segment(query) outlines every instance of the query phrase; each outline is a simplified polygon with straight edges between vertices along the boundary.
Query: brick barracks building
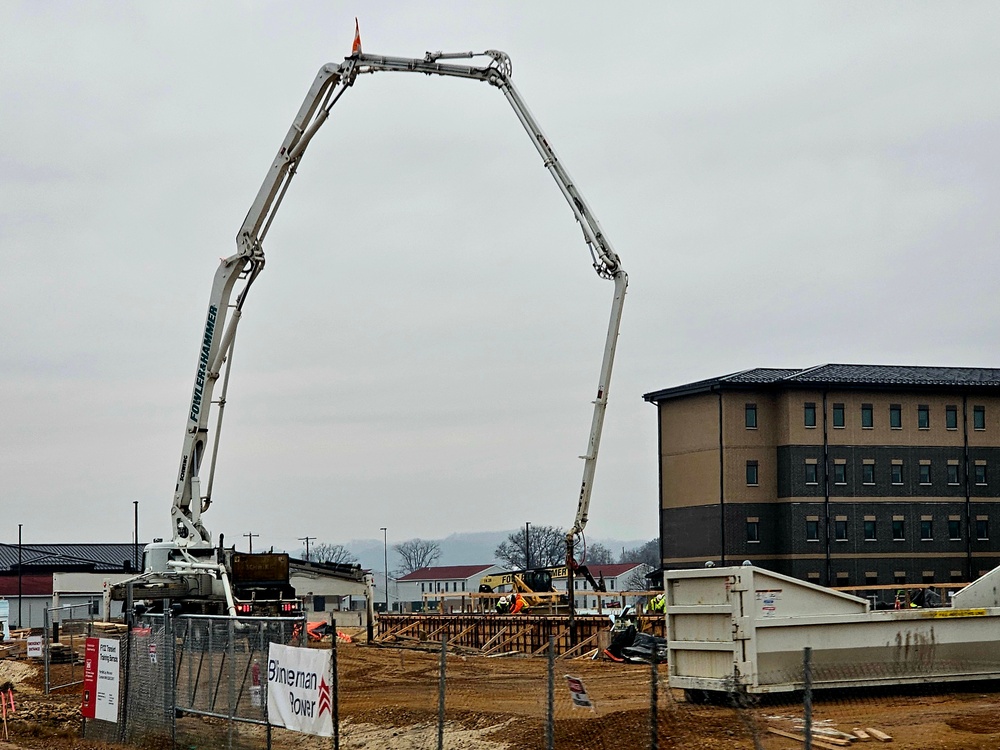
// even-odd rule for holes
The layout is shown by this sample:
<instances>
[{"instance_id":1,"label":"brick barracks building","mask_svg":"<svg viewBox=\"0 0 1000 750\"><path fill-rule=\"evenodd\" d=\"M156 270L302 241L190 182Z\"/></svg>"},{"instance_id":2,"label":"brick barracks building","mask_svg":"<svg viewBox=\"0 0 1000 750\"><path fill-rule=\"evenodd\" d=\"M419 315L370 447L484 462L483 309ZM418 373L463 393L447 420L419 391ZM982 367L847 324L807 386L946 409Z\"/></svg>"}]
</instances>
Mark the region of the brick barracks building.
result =
<instances>
[{"instance_id":1,"label":"brick barracks building","mask_svg":"<svg viewBox=\"0 0 1000 750\"><path fill-rule=\"evenodd\" d=\"M1000 369L829 364L806 369L754 369L644 394L658 412L661 552L666 569L750 561L765 568L824 585L839 586L967 582L1000 564Z\"/></svg>"}]
</instances>

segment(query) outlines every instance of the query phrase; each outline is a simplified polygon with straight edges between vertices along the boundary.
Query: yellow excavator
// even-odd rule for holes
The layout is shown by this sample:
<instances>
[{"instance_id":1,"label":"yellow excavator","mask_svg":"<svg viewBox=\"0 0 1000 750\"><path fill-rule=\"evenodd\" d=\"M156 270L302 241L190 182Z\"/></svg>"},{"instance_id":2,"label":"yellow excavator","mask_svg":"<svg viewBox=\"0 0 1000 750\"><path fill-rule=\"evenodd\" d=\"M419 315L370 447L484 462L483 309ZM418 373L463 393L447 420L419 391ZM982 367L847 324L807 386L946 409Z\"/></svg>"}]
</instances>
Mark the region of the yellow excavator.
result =
<instances>
[{"instance_id":1,"label":"yellow excavator","mask_svg":"<svg viewBox=\"0 0 1000 750\"><path fill-rule=\"evenodd\" d=\"M479 593L496 593L499 588L508 586L511 593L520 593L524 599L528 610L533 608L555 611L568 609L569 602L567 594L554 586L553 580L568 580L570 571L568 566L559 566L509 571L485 576L480 580ZM583 576L595 591L607 591L603 580L595 580L586 565L575 565L574 574ZM561 593L559 597L537 596L537 594Z\"/></svg>"}]
</instances>

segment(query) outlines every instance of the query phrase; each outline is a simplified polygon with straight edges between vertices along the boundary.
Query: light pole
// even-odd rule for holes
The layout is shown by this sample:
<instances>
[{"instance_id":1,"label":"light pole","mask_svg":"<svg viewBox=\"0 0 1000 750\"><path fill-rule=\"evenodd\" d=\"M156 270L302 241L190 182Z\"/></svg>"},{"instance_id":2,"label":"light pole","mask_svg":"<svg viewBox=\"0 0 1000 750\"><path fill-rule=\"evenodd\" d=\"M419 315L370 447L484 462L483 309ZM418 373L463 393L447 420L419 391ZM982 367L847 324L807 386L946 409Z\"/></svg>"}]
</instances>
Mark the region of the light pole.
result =
<instances>
[{"instance_id":1,"label":"light pole","mask_svg":"<svg viewBox=\"0 0 1000 750\"><path fill-rule=\"evenodd\" d=\"M137 572L138 564L138 501L133 501L134 509L134 539L133 562L133 570Z\"/></svg>"},{"instance_id":2,"label":"light pole","mask_svg":"<svg viewBox=\"0 0 1000 750\"><path fill-rule=\"evenodd\" d=\"M384 543L384 560L385 582L385 600L386 612L388 615L389 609L389 594L388 579L389 581L387 558L387 527L380 527L380 529L383 533Z\"/></svg>"},{"instance_id":3,"label":"light pole","mask_svg":"<svg viewBox=\"0 0 1000 750\"><path fill-rule=\"evenodd\" d=\"M18 628L23 628L22 613L22 528L23 524L19 523L18 526Z\"/></svg>"},{"instance_id":4,"label":"light pole","mask_svg":"<svg viewBox=\"0 0 1000 750\"><path fill-rule=\"evenodd\" d=\"M531 568L530 552L530 536L529 534L530 522L525 522L525 566L526 570Z\"/></svg>"}]
</instances>

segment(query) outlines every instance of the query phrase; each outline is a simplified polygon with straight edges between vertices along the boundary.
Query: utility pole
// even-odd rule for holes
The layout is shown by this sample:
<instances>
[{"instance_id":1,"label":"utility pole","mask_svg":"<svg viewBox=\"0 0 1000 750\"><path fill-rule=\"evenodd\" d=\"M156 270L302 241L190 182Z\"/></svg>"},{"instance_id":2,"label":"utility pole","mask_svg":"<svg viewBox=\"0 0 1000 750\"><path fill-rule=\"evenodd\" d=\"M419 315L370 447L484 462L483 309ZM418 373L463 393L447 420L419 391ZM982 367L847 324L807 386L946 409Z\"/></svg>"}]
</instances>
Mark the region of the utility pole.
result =
<instances>
[{"instance_id":1,"label":"utility pole","mask_svg":"<svg viewBox=\"0 0 1000 750\"><path fill-rule=\"evenodd\" d=\"M385 583L385 598L386 612L388 615L389 609L389 588L388 583L389 577L387 559L387 527L380 527L380 529L383 533L384 541L384 561Z\"/></svg>"},{"instance_id":2,"label":"utility pole","mask_svg":"<svg viewBox=\"0 0 1000 750\"><path fill-rule=\"evenodd\" d=\"M302 538L298 538L298 541L303 541L305 545L306 561L310 561L309 544L311 540L315 540L317 537L311 537L307 536Z\"/></svg>"},{"instance_id":3,"label":"utility pole","mask_svg":"<svg viewBox=\"0 0 1000 750\"><path fill-rule=\"evenodd\" d=\"M530 536L529 532L530 522L525 522L525 566L526 570L531 568L530 550Z\"/></svg>"},{"instance_id":4,"label":"utility pole","mask_svg":"<svg viewBox=\"0 0 1000 750\"><path fill-rule=\"evenodd\" d=\"M259 537L259 534L250 533L246 533L242 535L249 539L249 553L252 554L252 541L254 537ZM307 560L308 558L308 552L307 554Z\"/></svg>"},{"instance_id":5,"label":"utility pole","mask_svg":"<svg viewBox=\"0 0 1000 750\"><path fill-rule=\"evenodd\" d=\"M133 562L133 570L138 572L138 561L139 557L138 552L138 501L133 501L134 509L134 539Z\"/></svg>"}]
</instances>

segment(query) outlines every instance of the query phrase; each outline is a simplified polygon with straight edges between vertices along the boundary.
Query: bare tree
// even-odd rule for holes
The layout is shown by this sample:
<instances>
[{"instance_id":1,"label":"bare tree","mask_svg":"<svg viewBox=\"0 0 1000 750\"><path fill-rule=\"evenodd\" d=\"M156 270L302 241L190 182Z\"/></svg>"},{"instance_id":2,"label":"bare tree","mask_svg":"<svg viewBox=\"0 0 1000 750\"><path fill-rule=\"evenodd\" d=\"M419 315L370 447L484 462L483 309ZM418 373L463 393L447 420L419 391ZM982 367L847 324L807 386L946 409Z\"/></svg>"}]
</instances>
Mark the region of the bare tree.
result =
<instances>
[{"instance_id":1,"label":"bare tree","mask_svg":"<svg viewBox=\"0 0 1000 750\"><path fill-rule=\"evenodd\" d=\"M355 564L359 561L344 545L325 543L318 543L320 544L310 545L309 553L309 557L312 561L339 564ZM301 549L300 554L305 559L305 550Z\"/></svg>"},{"instance_id":2,"label":"bare tree","mask_svg":"<svg viewBox=\"0 0 1000 750\"><path fill-rule=\"evenodd\" d=\"M513 569L525 569L529 561L532 568L549 567L565 563L565 532L561 527L549 526L529 526L527 533L527 548L530 553L526 558L526 535L524 531L513 532L494 551L495 558Z\"/></svg>"},{"instance_id":3,"label":"bare tree","mask_svg":"<svg viewBox=\"0 0 1000 750\"><path fill-rule=\"evenodd\" d=\"M594 543L586 547L586 557L585 562L588 566L613 564L615 562L611 551L604 545L600 543Z\"/></svg>"},{"instance_id":4,"label":"bare tree","mask_svg":"<svg viewBox=\"0 0 1000 750\"><path fill-rule=\"evenodd\" d=\"M623 550L622 554L619 560L620 563L642 562L648 565L652 568L656 568L660 567L661 563L658 538L654 538L648 542L635 548Z\"/></svg>"},{"instance_id":5,"label":"bare tree","mask_svg":"<svg viewBox=\"0 0 1000 750\"><path fill-rule=\"evenodd\" d=\"M401 563L399 571L403 576L425 567L429 567L441 557L441 550L438 542L418 539L413 539L405 542L393 545L393 550L401 557Z\"/></svg>"},{"instance_id":6,"label":"bare tree","mask_svg":"<svg viewBox=\"0 0 1000 750\"><path fill-rule=\"evenodd\" d=\"M650 581L644 576L653 569L649 565L641 564L641 566L629 574L622 583L622 589L629 591L641 591L649 589Z\"/></svg>"}]
</instances>

